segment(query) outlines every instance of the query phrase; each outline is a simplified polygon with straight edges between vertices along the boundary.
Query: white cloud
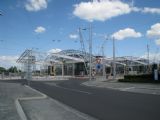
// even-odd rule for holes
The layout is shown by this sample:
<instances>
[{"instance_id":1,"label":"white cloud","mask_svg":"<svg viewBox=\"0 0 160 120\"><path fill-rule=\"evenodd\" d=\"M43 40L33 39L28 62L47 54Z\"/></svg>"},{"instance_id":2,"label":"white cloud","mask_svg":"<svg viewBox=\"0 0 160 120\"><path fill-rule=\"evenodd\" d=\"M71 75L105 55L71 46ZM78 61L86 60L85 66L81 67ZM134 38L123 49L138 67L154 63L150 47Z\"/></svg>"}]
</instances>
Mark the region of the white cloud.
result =
<instances>
[{"instance_id":1,"label":"white cloud","mask_svg":"<svg viewBox=\"0 0 160 120\"><path fill-rule=\"evenodd\" d=\"M146 33L148 37L152 37L152 38L156 39L155 42L155 44L159 46L160 44L160 23L157 23L151 26L151 27Z\"/></svg>"},{"instance_id":2,"label":"white cloud","mask_svg":"<svg viewBox=\"0 0 160 120\"><path fill-rule=\"evenodd\" d=\"M18 64L16 62L18 58L18 56L0 56L0 63L1 67L9 68L9 67L13 66L17 66Z\"/></svg>"},{"instance_id":3,"label":"white cloud","mask_svg":"<svg viewBox=\"0 0 160 120\"><path fill-rule=\"evenodd\" d=\"M156 8L144 7L145 8L132 7L132 11L137 12L147 13L154 14L160 14L160 8Z\"/></svg>"},{"instance_id":4,"label":"white cloud","mask_svg":"<svg viewBox=\"0 0 160 120\"><path fill-rule=\"evenodd\" d=\"M119 16L125 14L129 14L132 10L132 9L129 4L123 2L119 0L102 0L99 2L94 0L93 2L82 2L78 4L74 5L74 9L73 14L78 17L85 20L90 21L91 21L91 22L95 20L100 21L104 21L109 19L113 17Z\"/></svg>"},{"instance_id":5,"label":"white cloud","mask_svg":"<svg viewBox=\"0 0 160 120\"><path fill-rule=\"evenodd\" d=\"M141 11L144 13L159 14L160 14L160 8L155 8L143 7L145 8Z\"/></svg>"},{"instance_id":6,"label":"white cloud","mask_svg":"<svg viewBox=\"0 0 160 120\"><path fill-rule=\"evenodd\" d=\"M78 39L79 36L76 34L70 34L69 37L71 39Z\"/></svg>"},{"instance_id":7,"label":"white cloud","mask_svg":"<svg viewBox=\"0 0 160 120\"><path fill-rule=\"evenodd\" d=\"M160 23L155 23L157 24L152 25L150 29L150 30L147 31L147 36L152 37L160 37Z\"/></svg>"},{"instance_id":8,"label":"white cloud","mask_svg":"<svg viewBox=\"0 0 160 120\"><path fill-rule=\"evenodd\" d=\"M117 40L122 40L126 38L132 38L130 37L134 38L137 38L142 36L143 35L139 32L136 32L134 29L130 28L125 28L127 29L119 30L119 31L114 33L112 36L113 37Z\"/></svg>"},{"instance_id":9,"label":"white cloud","mask_svg":"<svg viewBox=\"0 0 160 120\"><path fill-rule=\"evenodd\" d=\"M156 39L158 40L155 40L156 45L160 46L160 39Z\"/></svg>"},{"instance_id":10,"label":"white cloud","mask_svg":"<svg viewBox=\"0 0 160 120\"><path fill-rule=\"evenodd\" d=\"M134 7L132 7L132 11L135 12L142 12L144 10L142 8Z\"/></svg>"},{"instance_id":11,"label":"white cloud","mask_svg":"<svg viewBox=\"0 0 160 120\"><path fill-rule=\"evenodd\" d=\"M36 33L42 33L46 31L46 29L44 27L40 26L38 27L34 30Z\"/></svg>"},{"instance_id":12,"label":"white cloud","mask_svg":"<svg viewBox=\"0 0 160 120\"><path fill-rule=\"evenodd\" d=\"M26 4L25 5L26 10L29 11L35 11L35 12L40 10L48 8L47 7L47 0L27 0Z\"/></svg>"},{"instance_id":13,"label":"white cloud","mask_svg":"<svg viewBox=\"0 0 160 120\"><path fill-rule=\"evenodd\" d=\"M56 49L52 49L47 52L49 54L53 53L57 53L63 50L59 49L60 48L54 48Z\"/></svg>"}]
</instances>

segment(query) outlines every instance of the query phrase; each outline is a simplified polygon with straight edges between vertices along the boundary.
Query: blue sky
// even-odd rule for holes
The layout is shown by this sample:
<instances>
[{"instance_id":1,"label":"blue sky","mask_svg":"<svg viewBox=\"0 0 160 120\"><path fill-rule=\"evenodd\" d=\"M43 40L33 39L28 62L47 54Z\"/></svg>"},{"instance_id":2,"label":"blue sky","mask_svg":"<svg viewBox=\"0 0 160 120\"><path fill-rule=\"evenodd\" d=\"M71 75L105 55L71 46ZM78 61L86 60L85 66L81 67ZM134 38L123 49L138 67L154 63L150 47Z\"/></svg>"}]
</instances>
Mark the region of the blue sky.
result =
<instances>
[{"instance_id":1,"label":"blue sky","mask_svg":"<svg viewBox=\"0 0 160 120\"><path fill-rule=\"evenodd\" d=\"M0 66L4 66L6 58L8 62L12 61L12 58L17 58L25 49L30 48L38 49L40 51L46 52L52 49L76 49L81 50L80 44L77 31L79 27L84 28L88 28L89 24L91 23L93 27L93 54L101 54L100 46L104 43L105 51L105 56L112 56L112 44L111 37L109 41L105 41L105 36L115 37L116 41L116 56L144 56L147 51L146 46L148 42L149 44L151 53L158 52L160 43L160 31L159 27L160 21L160 0L98 0L100 1L93 0L93 3L89 2L89 0L66 0L68 1L60 0L0 0L0 13L3 14L0 18ZM89 31L88 30L81 32L83 33L86 49L88 49L88 38ZM109 3L110 7L107 6Z\"/></svg>"}]
</instances>

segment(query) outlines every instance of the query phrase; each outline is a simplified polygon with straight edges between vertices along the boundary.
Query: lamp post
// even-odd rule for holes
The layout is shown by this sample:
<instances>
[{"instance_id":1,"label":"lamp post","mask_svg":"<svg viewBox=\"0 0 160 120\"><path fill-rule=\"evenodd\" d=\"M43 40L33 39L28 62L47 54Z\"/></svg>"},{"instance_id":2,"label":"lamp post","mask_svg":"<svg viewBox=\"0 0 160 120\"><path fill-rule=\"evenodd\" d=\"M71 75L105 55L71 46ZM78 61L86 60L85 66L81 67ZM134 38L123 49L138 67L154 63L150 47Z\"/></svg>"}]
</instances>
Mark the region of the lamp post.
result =
<instances>
[{"instance_id":1,"label":"lamp post","mask_svg":"<svg viewBox=\"0 0 160 120\"><path fill-rule=\"evenodd\" d=\"M83 53L84 52L86 52L85 49L84 42L83 44L83 39L82 35L81 30L87 30L88 29L89 31L89 80L92 80L92 24L90 23L88 28L85 28L81 29L83 28L79 28L79 32L80 40ZM88 73L88 72L87 71L87 73Z\"/></svg>"},{"instance_id":2,"label":"lamp post","mask_svg":"<svg viewBox=\"0 0 160 120\"><path fill-rule=\"evenodd\" d=\"M106 70L105 59L105 53L104 52L105 48L104 45L105 47L105 42L110 39L109 38L108 36L105 36L105 40L102 45L101 50L102 48L102 56L103 70L103 79L106 79L106 73L105 68Z\"/></svg>"},{"instance_id":3,"label":"lamp post","mask_svg":"<svg viewBox=\"0 0 160 120\"><path fill-rule=\"evenodd\" d=\"M92 24L90 22L89 31L89 80L92 80Z\"/></svg>"},{"instance_id":4,"label":"lamp post","mask_svg":"<svg viewBox=\"0 0 160 120\"><path fill-rule=\"evenodd\" d=\"M116 77L116 70L115 57L115 38L114 37L112 38L113 44L113 79L117 78Z\"/></svg>"},{"instance_id":5,"label":"lamp post","mask_svg":"<svg viewBox=\"0 0 160 120\"><path fill-rule=\"evenodd\" d=\"M150 57L149 52L150 48L149 50L149 44L147 44L147 53L148 65L148 74L150 70L150 65L149 67L150 62L149 57Z\"/></svg>"}]
</instances>

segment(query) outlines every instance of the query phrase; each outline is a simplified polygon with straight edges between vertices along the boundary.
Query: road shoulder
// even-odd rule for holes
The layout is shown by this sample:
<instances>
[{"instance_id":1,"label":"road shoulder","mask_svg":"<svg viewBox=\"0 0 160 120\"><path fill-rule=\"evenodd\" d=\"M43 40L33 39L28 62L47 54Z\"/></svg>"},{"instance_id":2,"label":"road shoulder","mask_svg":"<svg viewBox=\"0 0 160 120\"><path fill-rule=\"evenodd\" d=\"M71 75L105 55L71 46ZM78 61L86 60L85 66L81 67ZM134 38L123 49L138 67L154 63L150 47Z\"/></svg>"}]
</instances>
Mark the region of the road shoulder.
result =
<instances>
[{"instance_id":1,"label":"road shoulder","mask_svg":"<svg viewBox=\"0 0 160 120\"><path fill-rule=\"evenodd\" d=\"M111 81L113 80L90 80L92 81L87 81L82 83L82 85L93 87L97 87L111 89L122 91L129 92L140 93L145 94L160 95L160 84L143 83L125 83L119 82L115 80Z\"/></svg>"}]
</instances>

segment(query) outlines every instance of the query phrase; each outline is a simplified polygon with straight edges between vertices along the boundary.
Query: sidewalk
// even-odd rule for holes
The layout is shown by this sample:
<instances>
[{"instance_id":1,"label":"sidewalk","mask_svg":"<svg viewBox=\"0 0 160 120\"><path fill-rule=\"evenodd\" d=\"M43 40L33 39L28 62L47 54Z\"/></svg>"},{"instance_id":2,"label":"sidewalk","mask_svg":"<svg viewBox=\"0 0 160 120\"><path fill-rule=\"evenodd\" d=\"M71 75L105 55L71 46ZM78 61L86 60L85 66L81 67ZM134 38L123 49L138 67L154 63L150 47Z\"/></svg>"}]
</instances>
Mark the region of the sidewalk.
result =
<instances>
[{"instance_id":1,"label":"sidewalk","mask_svg":"<svg viewBox=\"0 0 160 120\"><path fill-rule=\"evenodd\" d=\"M0 120L21 120L20 116L18 115L15 103L15 100L20 97L25 97L38 96L38 94L28 89L20 84L14 83L8 83L0 81Z\"/></svg>"},{"instance_id":2,"label":"sidewalk","mask_svg":"<svg viewBox=\"0 0 160 120\"><path fill-rule=\"evenodd\" d=\"M28 87L22 85L18 83L12 83L4 82L0 81L0 120L97 120L93 118L70 107L61 103L42 94ZM20 107L17 107L17 99L19 104ZM21 113L24 113L24 115L21 115ZM21 108L23 109L18 109Z\"/></svg>"},{"instance_id":3,"label":"sidewalk","mask_svg":"<svg viewBox=\"0 0 160 120\"><path fill-rule=\"evenodd\" d=\"M149 94L160 95L160 84L144 83L132 83L122 82L118 82L118 80L114 80L110 79L106 80L102 79L97 79L89 81L83 83L83 85L95 87L98 87L112 89L117 90L130 92L139 93Z\"/></svg>"},{"instance_id":4,"label":"sidewalk","mask_svg":"<svg viewBox=\"0 0 160 120\"><path fill-rule=\"evenodd\" d=\"M63 104L55 100L50 98L46 98L46 99L35 100L21 101L21 104L24 109L24 113L25 111L27 118L28 116L28 120L97 120L89 116L71 108L70 107Z\"/></svg>"}]
</instances>

